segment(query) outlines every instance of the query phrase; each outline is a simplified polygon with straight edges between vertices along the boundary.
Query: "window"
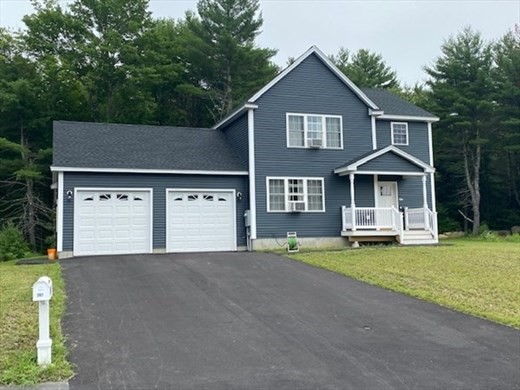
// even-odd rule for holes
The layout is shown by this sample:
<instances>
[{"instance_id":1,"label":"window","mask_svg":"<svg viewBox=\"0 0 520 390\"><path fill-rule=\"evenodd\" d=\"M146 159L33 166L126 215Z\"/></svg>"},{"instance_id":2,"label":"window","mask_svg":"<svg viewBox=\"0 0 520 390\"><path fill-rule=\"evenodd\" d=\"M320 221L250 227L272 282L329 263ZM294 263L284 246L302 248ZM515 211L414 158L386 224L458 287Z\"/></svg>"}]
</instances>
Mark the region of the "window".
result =
<instances>
[{"instance_id":1,"label":"window","mask_svg":"<svg viewBox=\"0 0 520 390\"><path fill-rule=\"evenodd\" d=\"M267 192L268 212L289 212L293 211L314 212L321 212L325 211L324 196L324 180L321 178L267 178Z\"/></svg>"},{"instance_id":2,"label":"window","mask_svg":"<svg viewBox=\"0 0 520 390\"><path fill-rule=\"evenodd\" d=\"M333 149L343 149L342 138L342 116L324 115L296 114L287 114L287 147L297 147L302 148L317 147Z\"/></svg>"},{"instance_id":3,"label":"window","mask_svg":"<svg viewBox=\"0 0 520 390\"><path fill-rule=\"evenodd\" d=\"M406 123L394 122L391 123L392 135L392 144L395 145L408 145L408 124Z\"/></svg>"}]
</instances>

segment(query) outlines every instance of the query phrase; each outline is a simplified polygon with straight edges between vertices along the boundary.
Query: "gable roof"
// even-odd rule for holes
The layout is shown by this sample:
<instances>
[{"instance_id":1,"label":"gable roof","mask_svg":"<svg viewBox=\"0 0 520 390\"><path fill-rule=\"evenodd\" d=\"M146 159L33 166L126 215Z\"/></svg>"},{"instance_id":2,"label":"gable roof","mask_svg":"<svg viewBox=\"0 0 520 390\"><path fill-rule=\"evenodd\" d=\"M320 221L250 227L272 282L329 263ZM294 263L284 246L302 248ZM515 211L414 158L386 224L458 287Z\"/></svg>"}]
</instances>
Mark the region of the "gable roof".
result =
<instances>
[{"instance_id":1,"label":"gable roof","mask_svg":"<svg viewBox=\"0 0 520 390\"><path fill-rule=\"evenodd\" d=\"M321 50L315 46L313 46L304 53L270 82L248 100L249 103L254 103L263 95L288 74L291 72L306 59L313 54L322 61L325 66L334 74L366 104L370 108L377 110L378 106L359 88L339 70Z\"/></svg>"},{"instance_id":2,"label":"gable roof","mask_svg":"<svg viewBox=\"0 0 520 390\"><path fill-rule=\"evenodd\" d=\"M219 128L230 122L238 116L244 113L247 108L256 108L255 104L257 100L267 92L275 85L290 73L306 59L313 54L334 74L356 95L366 104L368 108L375 110L379 110L379 107L358 87L340 71L320 49L315 46L313 46L304 53L255 94L251 98L247 100L246 104L240 106L215 125L213 126L214 130Z\"/></svg>"},{"instance_id":3,"label":"gable roof","mask_svg":"<svg viewBox=\"0 0 520 390\"><path fill-rule=\"evenodd\" d=\"M247 165L241 161L226 139L222 132L209 129L137 125L55 121L54 125L53 146L53 171L114 171L118 172L180 171L214 174L218 172L227 172L231 174L247 174Z\"/></svg>"},{"instance_id":4,"label":"gable roof","mask_svg":"<svg viewBox=\"0 0 520 390\"><path fill-rule=\"evenodd\" d=\"M426 173L436 172L434 168L428 164L398 148L393 145L391 145L384 148L377 149L362 155L334 169L335 174L343 175L357 172L361 166L379 157L388 153L393 153L422 169Z\"/></svg>"},{"instance_id":5,"label":"gable roof","mask_svg":"<svg viewBox=\"0 0 520 390\"><path fill-rule=\"evenodd\" d=\"M384 113L381 117L390 116L397 116L410 117L438 119L436 116L421 108L405 100L391 92L383 89L365 88L360 88L369 98L373 100Z\"/></svg>"}]
</instances>

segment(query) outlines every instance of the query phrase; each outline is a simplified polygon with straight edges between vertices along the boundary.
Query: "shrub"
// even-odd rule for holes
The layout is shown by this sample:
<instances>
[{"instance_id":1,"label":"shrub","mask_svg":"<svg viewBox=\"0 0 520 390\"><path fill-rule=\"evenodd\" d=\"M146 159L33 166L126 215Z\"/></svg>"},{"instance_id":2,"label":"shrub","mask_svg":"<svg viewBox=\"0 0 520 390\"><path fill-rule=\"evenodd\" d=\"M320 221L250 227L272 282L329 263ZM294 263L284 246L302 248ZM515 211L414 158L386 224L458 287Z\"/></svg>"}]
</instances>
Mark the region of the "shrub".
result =
<instances>
[{"instance_id":1,"label":"shrub","mask_svg":"<svg viewBox=\"0 0 520 390\"><path fill-rule=\"evenodd\" d=\"M490 230L487 224L485 223L481 224L479 227L478 233L479 231L479 235L484 236L488 235L489 232L490 234Z\"/></svg>"},{"instance_id":2,"label":"shrub","mask_svg":"<svg viewBox=\"0 0 520 390\"><path fill-rule=\"evenodd\" d=\"M22 232L11 222L7 222L0 230L0 261L4 261L22 258L30 251L28 245L23 236Z\"/></svg>"}]
</instances>

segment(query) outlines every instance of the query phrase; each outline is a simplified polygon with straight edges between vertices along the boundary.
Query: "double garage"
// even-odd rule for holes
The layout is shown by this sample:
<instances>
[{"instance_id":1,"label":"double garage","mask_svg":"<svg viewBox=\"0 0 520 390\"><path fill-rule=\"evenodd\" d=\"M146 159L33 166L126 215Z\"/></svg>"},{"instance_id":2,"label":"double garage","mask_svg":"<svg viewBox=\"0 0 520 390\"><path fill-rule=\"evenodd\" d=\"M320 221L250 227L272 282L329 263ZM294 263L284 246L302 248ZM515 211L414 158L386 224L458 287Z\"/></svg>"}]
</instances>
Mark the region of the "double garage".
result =
<instances>
[{"instance_id":1,"label":"double garage","mask_svg":"<svg viewBox=\"0 0 520 390\"><path fill-rule=\"evenodd\" d=\"M230 178L235 187L224 188L194 187L173 188L156 185L150 188L128 187L86 187L80 186L68 187L66 183L76 182L65 177L65 184L62 189L63 222L61 230L62 252L75 256L152 253L157 252L194 252L235 251L243 245L245 233L243 225L243 212L247 206L246 199L242 200L242 188L243 177ZM213 185L217 178L213 177L202 181ZM67 174L71 176L84 176L77 174ZM225 187L228 180L222 179Z\"/></svg>"}]
</instances>

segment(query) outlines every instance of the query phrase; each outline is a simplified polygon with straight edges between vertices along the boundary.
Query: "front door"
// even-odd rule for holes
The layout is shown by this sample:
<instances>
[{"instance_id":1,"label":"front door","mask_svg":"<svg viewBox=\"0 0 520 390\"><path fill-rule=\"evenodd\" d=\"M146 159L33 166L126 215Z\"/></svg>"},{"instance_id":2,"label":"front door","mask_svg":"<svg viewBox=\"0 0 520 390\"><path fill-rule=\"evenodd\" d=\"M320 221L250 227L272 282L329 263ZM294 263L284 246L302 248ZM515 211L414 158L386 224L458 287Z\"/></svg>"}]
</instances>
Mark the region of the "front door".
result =
<instances>
[{"instance_id":1,"label":"front door","mask_svg":"<svg viewBox=\"0 0 520 390\"><path fill-rule=\"evenodd\" d=\"M377 201L376 206L382 208L388 208L392 207L398 208L397 182L379 182L378 185Z\"/></svg>"}]
</instances>

